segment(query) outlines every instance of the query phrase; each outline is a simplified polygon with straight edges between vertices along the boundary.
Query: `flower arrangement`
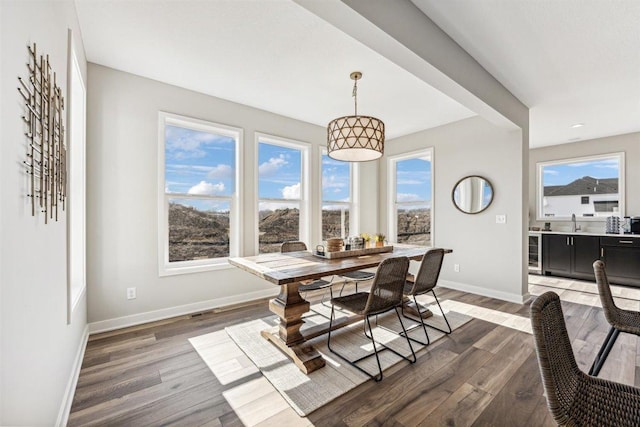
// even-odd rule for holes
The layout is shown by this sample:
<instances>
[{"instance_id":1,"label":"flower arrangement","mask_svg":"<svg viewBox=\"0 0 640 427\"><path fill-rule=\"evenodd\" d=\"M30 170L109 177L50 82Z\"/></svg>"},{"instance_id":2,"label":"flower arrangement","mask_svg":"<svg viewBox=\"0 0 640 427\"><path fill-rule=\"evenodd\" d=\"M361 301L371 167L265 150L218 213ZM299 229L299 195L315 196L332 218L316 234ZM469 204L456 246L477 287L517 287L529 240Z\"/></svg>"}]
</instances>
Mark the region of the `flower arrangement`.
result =
<instances>
[{"instance_id":1,"label":"flower arrangement","mask_svg":"<svg viewBox=\"0 0 640 427\"><path fill-rule=\"evenodd\" d=\"M371 240L371 236L367 233L362 233L361 232L360 237L363 238L365 243L367 243Z\"/></svg>"},{"instance_id":2,"label":"flower arrangement","mask_svg":"<svg viewBox=\"0 0 640 427\"><path fill-rule=\"evenodd\" d=\"M384 246L384 242L386 237L384 234L378 233L374 236L374 241L376 242L376 246L379 247L380 247Z\"/></svg>"}]
</instances>

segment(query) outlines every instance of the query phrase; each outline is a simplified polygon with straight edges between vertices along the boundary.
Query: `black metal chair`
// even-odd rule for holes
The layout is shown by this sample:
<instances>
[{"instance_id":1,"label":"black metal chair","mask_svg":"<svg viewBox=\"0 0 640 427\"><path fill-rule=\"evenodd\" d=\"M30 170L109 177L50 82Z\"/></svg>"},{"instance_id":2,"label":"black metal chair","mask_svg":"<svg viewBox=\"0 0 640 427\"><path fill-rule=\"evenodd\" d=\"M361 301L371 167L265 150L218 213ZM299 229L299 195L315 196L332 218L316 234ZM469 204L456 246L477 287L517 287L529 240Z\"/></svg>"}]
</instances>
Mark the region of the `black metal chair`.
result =
<instances>
[{"instance_id":1,"label":"black metal chair","mask_svg":"<svg viewBox=\"0 0 640 427\"><path fill-rule=\"evenodd\" d=\"M451 333L452 329L441 306L434 290L437 284L445 252L443 249L436 248L428 251L424 256L422 260L418 271L413 281L408 280L405 284L403 292L405 296L412 297L416 310L419 314L417 319L406 314L404 304L402 307L402 313L404 317L420 324L424 331L427 341L426 343L413 338L408 338L413 341L423 345L430 345L430 340L426 327L434 329L447 334ZM416 296L428 293L431 292L442 314L448 329L444 330L425 322L423 316L424 311L420 311L420 306L416 300Z\"/></svg>"},{"instance_id":2,"label":"black metal chair","mask_svg":"<svg viewBox=\"0 0 640 427\"><path fill-rule=\"evenodd\" d=\"M601 261L597 259L593 264L599 294L605 316L611 327L589 371L589 375L597 376L605 362L616 340L621 332L631 333L640 336L640 312L621 309L616 306L613 299L605 268L605 264Z\"/></svg>"},{"instance_id":3,"label":"black metal chair","mask_svg":"<svg viewBox=\"0 0 640 427\"><path fill-rule=\"evenodd\" d=\"M558 425L577 426L640 426L640 389L630 386L590 376L581 371L577 365L567 332L559 296L552 292L546 292L532 303L530 313L537 356L549 410Z\"/></svg>"},{"instance_id":4,"label":"black metal chair","mask_svg":"<svg viewBox=\"0 0 640 427\"><path fill-rule=\"evenodd\" d=\"M383 375L375 339L374 339L369 316L376 316L394 309L406 337L406 331L397 307L402 304L402 292L408 269L409 261L407 257L397 257L384 260L379 266L373 281L370 292L360 292L331 299L332 307L327 345L330 351L376 381L382 381ZM364 316L364 335L371 340L374 352L354 360L350 360L336 351L331 346L331 331L335 317L335 310L336 306ZM379 373L375 376L356 364L360 361L375 355ZM377 343L384 349L389 350L398 356L411 363L415 363L416 356L410 341L407 337L407 342L411 351L412 358L405 356L393 349L381 343ZM367 326L371 335L367 334Z\"/></svg>"},{"instance_id":5,"label":"black metal chair","mask_svg":"<svg viewBox=\"0 0 640 427\"><path fill-rule=\"evenodd\" d=\"M331 288L333 280L333 276L330 280L318 279L303 283L299 286L298 291L305 294L305 300L306 298L306 293L312 291L329 288L332 296ZM307 251L307 247L305 243L300 241L291 241L282 243L281 248L281 253L303 251ZM326 291L325 290L320 303L328 307L325 301ZM314 310L317 314L321 314Z\"/></svg>"}]
</instances>

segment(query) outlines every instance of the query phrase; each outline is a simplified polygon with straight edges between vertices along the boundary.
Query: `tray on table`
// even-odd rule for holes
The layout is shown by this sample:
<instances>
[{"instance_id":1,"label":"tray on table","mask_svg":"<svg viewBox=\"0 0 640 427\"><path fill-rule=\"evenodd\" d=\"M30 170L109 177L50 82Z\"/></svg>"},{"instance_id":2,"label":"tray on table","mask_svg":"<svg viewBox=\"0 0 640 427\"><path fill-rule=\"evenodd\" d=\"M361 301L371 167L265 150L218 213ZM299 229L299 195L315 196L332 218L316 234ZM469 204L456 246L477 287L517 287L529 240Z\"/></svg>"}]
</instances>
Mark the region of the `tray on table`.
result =
<instances>
[{"instance_id":1,"label":"tray on table","mask_svg":"<svg viewBox=\"0 0 640 427\"><path fill-rule=\"evenodd\" d=\"M350 257L354 257L373 254L391 252L394 250L392 244L387 246L375 247L364 248L362 249L344 250L332 252L325 252L321 254L314 250L313 255L321 258L328 259L337 259Z\"/></svg>"}]
</instances>

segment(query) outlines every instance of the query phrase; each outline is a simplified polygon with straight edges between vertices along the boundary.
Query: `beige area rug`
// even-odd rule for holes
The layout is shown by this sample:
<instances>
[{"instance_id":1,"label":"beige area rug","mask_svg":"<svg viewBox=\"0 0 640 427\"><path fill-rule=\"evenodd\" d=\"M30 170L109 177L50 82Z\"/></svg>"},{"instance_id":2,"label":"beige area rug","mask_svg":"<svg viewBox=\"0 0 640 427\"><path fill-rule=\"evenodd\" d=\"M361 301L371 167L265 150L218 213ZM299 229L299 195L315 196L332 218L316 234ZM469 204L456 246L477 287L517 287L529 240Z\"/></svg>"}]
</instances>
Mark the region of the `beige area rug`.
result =
<instances>
[{"instance_id":1,"label":"beige area rug","mask_svg":"<svg viewBox=\"0 0 640 427\"><path fill-rule=\"evenodd\" d=\"M261 331L267 329L277 330L277 317L271 316L226 328L226 332L248 358L300 416L305 416L368 380L368 377L329 351L327 347L327 335L323 335L309 341L322 355L326 362L326 366L308 375L303 374L283 353L260 335ZM373 351L371 341L363 335L363 322L359 322L342 329L332 332L332 348L352 360ZM406 339L384 329L402 330L394 312L379 316L377 328L372 317L373 332L377 343L381 342L404 355L411 355ZM213 363L217 357L212 352L220 349L204 343L209 342L207 335L189 340L195 349L216 375L224 375L224 371ZM305 319L305 327L327 323L331 308L318 304L311 308L321 314L310 312ZM435 314L426 323L446 329L442 314L432 298L424 296L419 302L430 309ZM389 351L379 352L383 372L399 363L409 366L408 362ZM470 321L472 317L453 311L448 311L445 302L441 302L451 325L454 330ZM424 342L424 333L421 327L409 320L403 318L406 327L410 329L409 335ZM359 362L359 366L373 374L377 374L377 364L374 356ZM432 343L445 335L441 332L427 328ZM427 351L426 347L412 341L413 349L419 357ZM233 368L238 372L255 370L253 366ZM336 309L336 317L347 316Z\"/></svg>"}]
</instances>

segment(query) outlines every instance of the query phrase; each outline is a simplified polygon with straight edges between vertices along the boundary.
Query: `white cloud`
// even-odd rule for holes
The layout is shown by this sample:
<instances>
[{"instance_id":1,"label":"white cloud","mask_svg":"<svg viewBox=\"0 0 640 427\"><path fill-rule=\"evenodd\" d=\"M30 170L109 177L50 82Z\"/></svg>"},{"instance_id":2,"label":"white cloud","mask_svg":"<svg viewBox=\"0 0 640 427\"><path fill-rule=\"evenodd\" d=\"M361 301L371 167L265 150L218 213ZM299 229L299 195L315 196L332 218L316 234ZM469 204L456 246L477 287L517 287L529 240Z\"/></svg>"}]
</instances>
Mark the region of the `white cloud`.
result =
<instances>
[{"instance_id":1,"label":"white cloud","mask_svg":"<svg viewBox=\"0 0 640 427\"><path fill-rule=\"evenodd\" d=\"M188 191L188 194L197 195L214 195L223 193L225 189L224 183L221 182L217 184L214 184L203 181L191 187Z\"/></svg>"},{"instance_id":2,"label":"white cloud","mask_svg":"<svg viewBox=\"0 0 640 427\"><path fill-rule=\"evenodd\" d=\"M544 174L553 175L555 175L554 176L559 174L559 172L555 170L549 169L544 169Z\"/></svg>"},{"instance_id":3,"label":"white cloud","mask_svg":"<svg viewBox=\"0 0 640 427\"><path fill-rule=\"evenodd\" d=\"M396 198L397 202L409 202L420 201L425 200L417 194L411 193L397 193Z\"/></svg>"},{"instance_id":4,"label":"white cloud","mask_svg":"<svg viewBox=\"0 0 640 427\"><path fill-rule=\"evenodd\" d=\"M282 189L282 195L284 199L300 199L300 183L297 183L290 186L287 186Z\"/></svg>"},{"instance_id":5,"label":"white cloud","mask_svg":"<svg viewBox=\"0 0 640 427\"><path fill-rule=\"evenodd\" d=\"M271 157L268 161L263 163L259 165L259 175L261 176L268 175L272 175L276 173L279 169L288 164L286 160L284 155L281 154L279 157Z\"/></svg>"},{"instance_id":6,"label":"white cloud","mask_svg":"<svg viewBox=\"0 0 640 427\"><path fill-rule=\"evenodd\" d=\"M335 175L327 175L323 174L322 181L322 185L323 189L336 188L343 188L347 186L347 184L342 178Z\"/></svg>"},{"instance_id":7,"label":"white cloud","mask_svg":"<svg viewBox=\"0 0 640 427\"><path fill-rule=\"evenodd\" d=\"M223 164L219 164L219 165L212 167L207 174L207 177L211 179L216 179L227 178L231 177L232 173L232 169L230 165Z\"/></svg>"}]
</instances>

